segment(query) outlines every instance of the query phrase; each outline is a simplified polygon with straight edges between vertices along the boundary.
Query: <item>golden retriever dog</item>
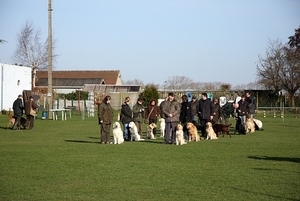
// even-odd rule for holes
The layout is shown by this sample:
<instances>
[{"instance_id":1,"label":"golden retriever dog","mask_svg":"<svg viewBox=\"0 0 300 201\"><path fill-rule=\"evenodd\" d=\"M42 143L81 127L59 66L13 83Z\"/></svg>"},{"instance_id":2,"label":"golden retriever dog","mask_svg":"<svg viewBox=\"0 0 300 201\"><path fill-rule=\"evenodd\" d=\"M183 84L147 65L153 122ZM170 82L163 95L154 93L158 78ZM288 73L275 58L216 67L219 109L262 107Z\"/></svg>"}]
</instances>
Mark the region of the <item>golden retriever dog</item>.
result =
<instances>
[{"instance_id":1,"label":"golden retriever dog","mask_svg":"<svg viewBox=\"0 0 300 201\"><path fill-rule=\"evenodd\" d=\"M178 124L176 128L176 145L181 145L186 144L186 143L184 139L183 130L183 126L180 124Z\"/></svg>"},{"instance_id":2,"label":"golden retriever dog","mask_svg":"<svg viewBox=\"0 0 300 201\"><path fill-rule=\"evenodd\" d=\"M206 130L207 136L206 140L211 139L209 140L217 139L218 139L218 138L212 126L212 123L211 122L207 122L206 125Z\"/></svg>"},{"instance_id":3,"label":"golden retriever dog","mask_svg":"<svg viewBox=\"0 0 300 201\"><path fill-rule=\"evenodd\" d=\"M193 123L189 122L188 122L186 126L187 130L188 128L189 137L189 141L200 141L200 136L199 136L197 128Z\"/></svg>"},{"instance_id":4,"label":"golden retriever dog","mask_svg":"<svg viewBox=\"0 0 300 201\"><path fill-rule=\"evenodd\" d=\"M160 124L160 133L161 133L160 137L164 137L165 133L165 119L164 118L160 118L159 120Z\"/></svg>"},{"instance_id":5,"label":"golden retriever dog","mask_svg":"<svg viewBox=\"0 0 300 201\"><path fill-rule=\"evenodd\" d=\"M244 125L246 132L246 133L251 132L251 133L255 132L255 124L252 118L251 119L249 115L247 115L246 119L246 123Z\"/></svg>"},{"instance_id":6,"label":"golden retriever dog","mask_svg":"<svg viewBox=\"0 0 300 201\"><path fill-rule=\"evenodd\" d=\"M147 132L146 137L149 139L156 139L153 133L153 129L157 127L158 126L154 123L152 123L148 125L147 128Z\"/></svg>"},{"instance_id":7,"label":"golden retriever dog","mask_svg":"<svg viewBox=\"0 0 300 201\"><path fill-rule=\"evenodd\" d=\"M115 122L113 125L113 132L114 142L112 143L116 144L120 144L124 142L123 133L121 126L119 122Z\"/></svg>"}]
</instances>

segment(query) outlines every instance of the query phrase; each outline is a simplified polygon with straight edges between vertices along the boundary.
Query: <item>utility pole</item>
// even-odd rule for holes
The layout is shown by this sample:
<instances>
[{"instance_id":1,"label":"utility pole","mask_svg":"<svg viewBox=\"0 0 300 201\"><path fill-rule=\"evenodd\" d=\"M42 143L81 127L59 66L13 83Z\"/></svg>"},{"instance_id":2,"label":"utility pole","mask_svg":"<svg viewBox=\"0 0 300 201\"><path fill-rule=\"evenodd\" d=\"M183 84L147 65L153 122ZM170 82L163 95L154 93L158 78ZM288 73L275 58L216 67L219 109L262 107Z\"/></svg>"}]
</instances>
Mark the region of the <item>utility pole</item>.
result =
<instances>
[{"instance_id":1,"label":"utility pole","mask_svg":"<svg viewBox=\"0 0 300 201\"><path fill-rule=\"evenodd\" d=\"M48 91L47 95L48 109L48 119L53 119L52 114L52 112L50 112L50 109L52 109L52 0L48 0Z\"/></svg>"}]
</instances>

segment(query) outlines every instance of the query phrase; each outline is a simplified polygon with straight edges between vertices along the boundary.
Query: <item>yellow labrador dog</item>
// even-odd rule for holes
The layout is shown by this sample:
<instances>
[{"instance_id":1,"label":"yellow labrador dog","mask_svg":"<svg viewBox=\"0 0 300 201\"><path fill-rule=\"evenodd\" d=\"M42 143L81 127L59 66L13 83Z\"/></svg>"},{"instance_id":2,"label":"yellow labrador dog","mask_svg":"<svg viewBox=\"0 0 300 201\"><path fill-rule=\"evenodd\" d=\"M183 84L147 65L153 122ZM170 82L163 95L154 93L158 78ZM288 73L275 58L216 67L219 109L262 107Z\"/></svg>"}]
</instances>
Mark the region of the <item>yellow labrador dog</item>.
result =
<instances>
[{"instance_id":1,"label":"yellow labrador dog","mask_svg":"<svg viewBox=\"0 0 300 201\"><path fill-rule=\"evenodd\" d=\"M180 124L178 124L176 128L176 145L181 145L186 144L186 143L184 139L183 130L183 126Z\"/></svg>"},{"instance_id":2,"label":"yellow labrador dog","mask_svg":"<svg viewBox=\"0 0 300 201\"><path fill-rule=\"evenodd\" d=\"M206 130L207 136L206 140L211 139L209 140L217 139L218 139L218 138L212 126L212 123L211 122L207 122L206 125Z\"/></svg>"}]
</instances>

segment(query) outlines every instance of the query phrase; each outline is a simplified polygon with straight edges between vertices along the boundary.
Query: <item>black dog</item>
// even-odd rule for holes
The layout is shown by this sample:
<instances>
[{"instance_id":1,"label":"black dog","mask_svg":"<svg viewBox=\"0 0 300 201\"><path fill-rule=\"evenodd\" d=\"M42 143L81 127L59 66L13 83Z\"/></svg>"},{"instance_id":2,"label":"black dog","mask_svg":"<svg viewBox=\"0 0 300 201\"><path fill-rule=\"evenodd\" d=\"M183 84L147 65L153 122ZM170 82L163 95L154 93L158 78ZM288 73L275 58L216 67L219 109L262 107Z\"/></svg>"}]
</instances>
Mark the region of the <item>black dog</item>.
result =
<instances>
[{"instance_id":1,"label":"black dog","mask_svg":"<svg viewBox=\"0 0 300 201\"><path fill-rule=\"evenodd\" d=\"M242 120L239 116L236 121L235 130L234 135L237 131L238 133L239 134L246 134L246 131L244 125L242 124Z\"/></svg>"}]
</instances>

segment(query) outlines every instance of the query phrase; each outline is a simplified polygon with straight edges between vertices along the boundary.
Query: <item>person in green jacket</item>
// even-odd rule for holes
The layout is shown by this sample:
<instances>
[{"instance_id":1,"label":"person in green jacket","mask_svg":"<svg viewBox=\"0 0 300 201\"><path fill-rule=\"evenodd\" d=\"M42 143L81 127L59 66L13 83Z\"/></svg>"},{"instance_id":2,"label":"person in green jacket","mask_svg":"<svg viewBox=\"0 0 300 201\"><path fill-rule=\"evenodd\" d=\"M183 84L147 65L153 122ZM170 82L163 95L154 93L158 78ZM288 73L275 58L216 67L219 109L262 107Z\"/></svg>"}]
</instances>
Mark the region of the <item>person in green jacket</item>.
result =
<instances>
[{"instance_id":1,"label":"person in green jacket","mask_svg":"<svg viewBox=\"0 0 300 201\"><path fill-rule=\"evenodd\" d=\"M138 129L138 132L142 139L142 133L143 135L142 129L142 125L143 123L145 110L143 105L142 104L143 101L142 98L138 98L137 102L133 107L133 111L132 109L133 115L133 120L136 125Z\"/></svg>"},{"instance_id":2,"label":"person in green jacket","mask_svg":"<svg viewBox=\"0 0 300 201\"><path fill-rule=\"evenodd\" d=\"M100 131L101 143L104 144L109 144L110 142L110 130L113 119L113 110L110 104L111 100L111 98L110 96L106 96L102 102L102 103L98 105L98 116L100 127Z\"/></svg>"}]
</instances>

